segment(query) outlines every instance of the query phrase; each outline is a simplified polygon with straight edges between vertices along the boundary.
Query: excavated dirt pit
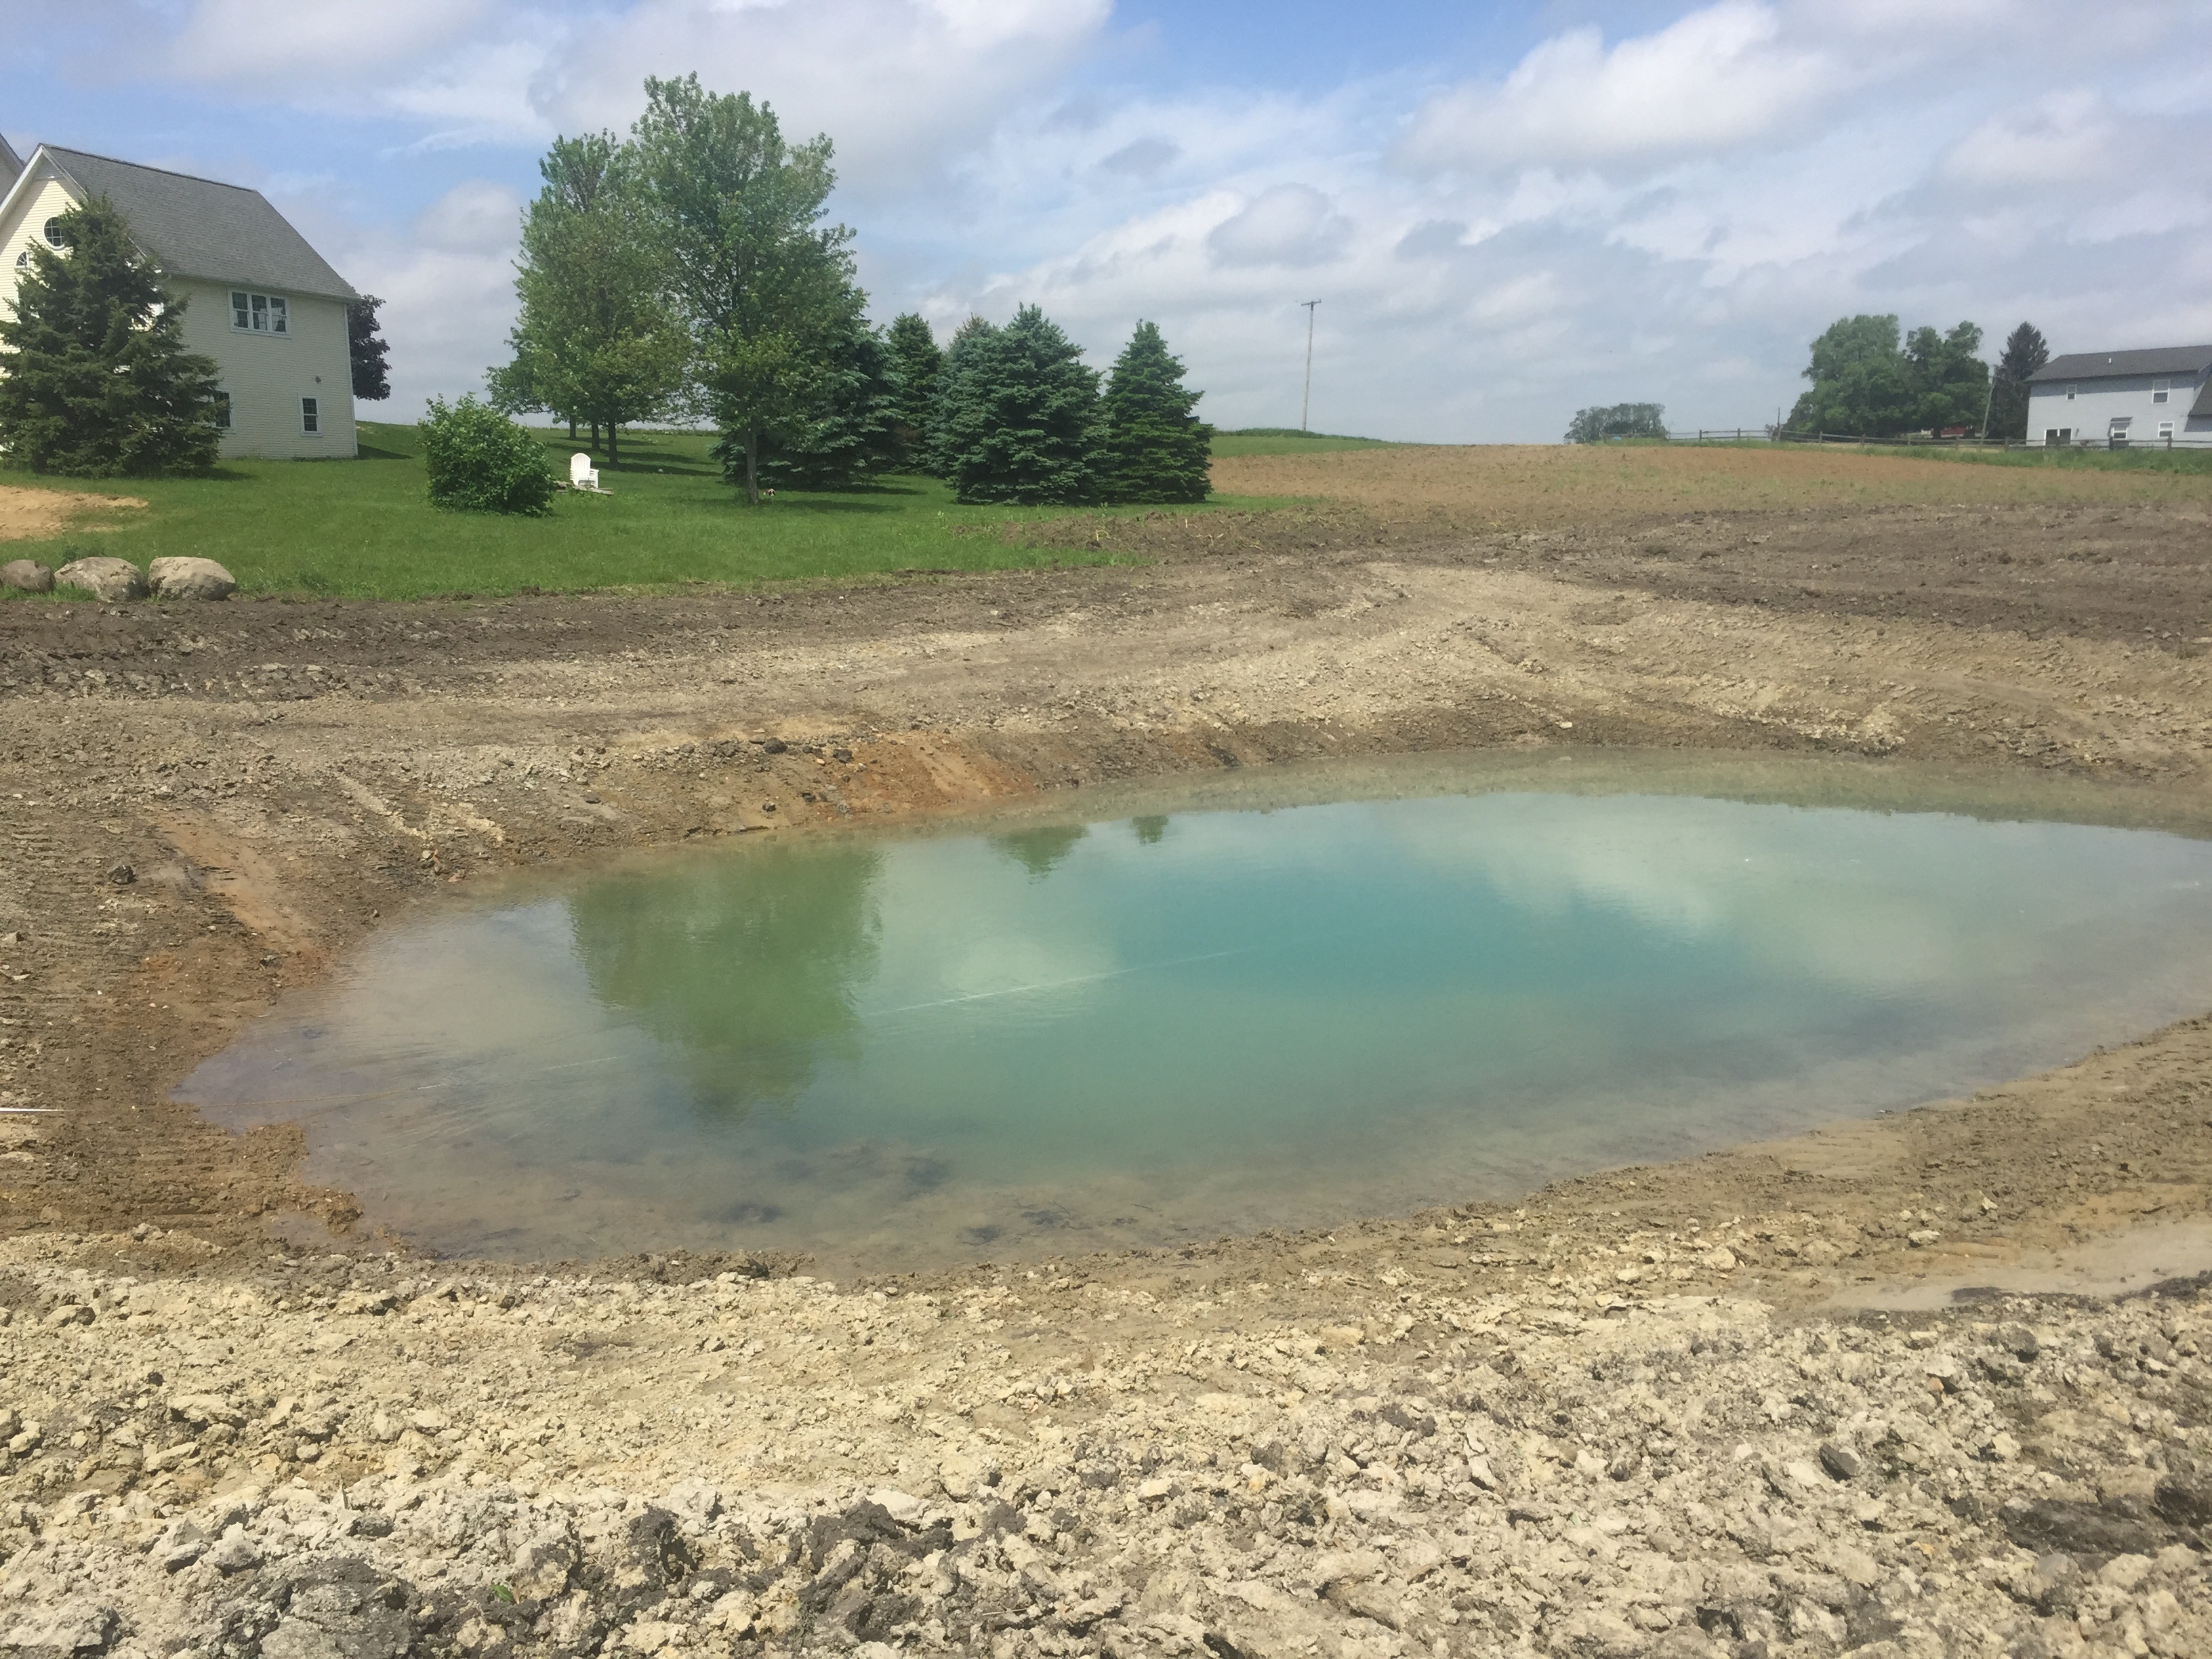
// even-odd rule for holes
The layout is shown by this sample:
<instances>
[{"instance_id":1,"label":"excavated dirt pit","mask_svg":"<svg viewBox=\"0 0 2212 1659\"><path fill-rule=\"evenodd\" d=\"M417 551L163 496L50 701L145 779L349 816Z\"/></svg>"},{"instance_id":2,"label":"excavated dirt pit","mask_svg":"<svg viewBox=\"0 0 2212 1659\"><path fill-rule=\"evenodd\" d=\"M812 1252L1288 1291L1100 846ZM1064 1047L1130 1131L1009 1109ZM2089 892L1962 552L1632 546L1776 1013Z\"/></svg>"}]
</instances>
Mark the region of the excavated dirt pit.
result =
<instances>
[{"instance_id":1,"label":"excavated dirt pit","mask_svg":"<svg viewBox=\"0 0 2212 1659\"><path fill-rule=\"evenodd\" d=\"M1727 514L1537 511L1506 526L1340 506L1276 519L1146 520L1111 531L1142 565L778 593L361 605L266 600L205 608L0 605L0 1057L5 1466L0 1482L0 1647L46 1652L699 1651L1872 1653L2204 1651L2212 1405L2193 1245L2212 1171L2212 1025L2197 1018L1959 1101L1332 1231L829 1283L786 1258L668 1253L568 1268L431 1261L360 1225L350 1194L302 1184L296 1128L222 1133L168 1097L191 1069L383 923L435 915L495 872L644 847L1032 804L1097 784L1413 751L1680 750L1941 769L1963 792L2053 778L2095 799L2100 822L2204 833L2211 602L2203 497L1984 499L1980 479L1945 503L1766 505Z\"/></svg>"}]
</instances>

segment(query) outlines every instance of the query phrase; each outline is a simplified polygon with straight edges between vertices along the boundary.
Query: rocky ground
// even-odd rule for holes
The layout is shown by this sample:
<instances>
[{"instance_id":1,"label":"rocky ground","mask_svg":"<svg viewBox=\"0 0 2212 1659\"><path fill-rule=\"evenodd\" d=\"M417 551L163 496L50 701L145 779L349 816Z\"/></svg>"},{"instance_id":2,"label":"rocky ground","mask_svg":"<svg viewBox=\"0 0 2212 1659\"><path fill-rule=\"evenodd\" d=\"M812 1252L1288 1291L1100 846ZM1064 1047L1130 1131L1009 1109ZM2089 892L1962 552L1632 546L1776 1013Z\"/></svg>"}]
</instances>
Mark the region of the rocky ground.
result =
<instances>
[{"instance_id":1,"label":"rocky ground","mask_svg":"<svg viewBox=\"0 0 2212 1659\"><path fill-rule=\"evenodd\" d=\"M302 1656L824 1651L1029 1654L2199 1655L2212 1648L2212 1437L2202 1280L2178 1280L2116 1305L1993 1297L1938 1316L1794 1316L1711 1280L1775 1252L1836 1260L1861 1243L1798 1215L1625 1231L1610 1251L1514 1284L1485 1267L1530 1240L1510 1216L1447 1218L1424 1247L1333 1250L1264 1266L1193 1256L1085 1271L1006 1270L866 1289L669 1261L646 1273L556 1276L322 1255L234 1278L127 1274L75 1265L84 1239L8 1250L8 1500L0 1511L0 1645L22 1652Z\"/></svg>"},{"instance_id":2,"label":"rocky ground","mask_svg":"<svg viewBox=\"0 0 2212 1659\"><path fill-rule=\"evenodd\" d=\"M1941 767L1962 787L2065 788L2070 811L2204 831L2212 520L2187 497L1758 508L1642 520L1612 511L1485 526L1345 506L1281 516L1071 524L1145 563L783 593L427 604L0 605L0 1649L257 1656L886 1647L1001 1652L2194 1653L2209 1648L2206 1323L2192 1256L2212 1180L2212 1026L2197 1020L1969 1101L1461 1210L1299 1237L832 1286L754 1258L646 1260L548 1272L427 1261L357 1227L351 1198L300 1185L296 1130L222 1135L167 1098L194 1062L373 926L507 866L673 841L1042 799L1102 781L1431 749L1680 749ZM2070 1257L2118 1237L2125 1301L2027 1295ZM1916 1284L1928 1312L1852 1312Z\"/></svg>"}]
</instances>

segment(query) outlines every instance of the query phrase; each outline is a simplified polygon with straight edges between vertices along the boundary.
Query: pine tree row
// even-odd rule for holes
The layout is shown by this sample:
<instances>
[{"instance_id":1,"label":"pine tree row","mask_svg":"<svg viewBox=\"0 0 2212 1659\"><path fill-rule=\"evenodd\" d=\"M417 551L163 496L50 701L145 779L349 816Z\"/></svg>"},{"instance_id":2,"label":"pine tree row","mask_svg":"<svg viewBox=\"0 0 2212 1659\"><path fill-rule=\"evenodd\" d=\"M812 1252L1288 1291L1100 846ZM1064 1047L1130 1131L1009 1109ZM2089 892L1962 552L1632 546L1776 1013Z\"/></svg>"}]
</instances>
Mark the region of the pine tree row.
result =
<instances>
[{"instance_id":1,"label":"pine tree row","mask_svg":"<svg viewBox=\"0 0 2212 1659\"><path fill-rule=\"evenodd\" d=\"M866 334L850 354L844 407L777 448L776 473L797 485L820 488L877 471L919 470L950 482L963 502L993 504L1165 504L1203 501L1208 494L1211 430L1193 412L1200 395L1183 386L1184 365L1170 354L1155 324L1141 321L1105 379L1081 362L1081 350L1036 307L1028 306L1002 327L972 317L941 351L924 319L910 313L895 320L880 341Z\"/></svg>"}]
</instances>

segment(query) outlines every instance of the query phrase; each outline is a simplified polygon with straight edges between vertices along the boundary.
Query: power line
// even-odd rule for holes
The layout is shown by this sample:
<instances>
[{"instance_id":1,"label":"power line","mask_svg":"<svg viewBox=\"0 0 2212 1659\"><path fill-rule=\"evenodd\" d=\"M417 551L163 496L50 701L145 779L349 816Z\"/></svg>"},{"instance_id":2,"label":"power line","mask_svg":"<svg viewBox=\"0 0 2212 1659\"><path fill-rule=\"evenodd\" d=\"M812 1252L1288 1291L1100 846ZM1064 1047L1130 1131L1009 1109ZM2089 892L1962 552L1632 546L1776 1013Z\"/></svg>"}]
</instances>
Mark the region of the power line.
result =
<instances>
[{"instance_id":1,"label":"power line","mask_svg":"<svg viewBox=\"0 0 2212 1659\"><path fill-rule=\"evenodd\" d=\"M1321 301L1317 299L1300 303L1309 311L1309 337L1306 357L1304 397L1302 400L1301 432L1309 431L1312 361L1314 343L1314 324L1316 307Z\"/></svg>"}]
</instances>

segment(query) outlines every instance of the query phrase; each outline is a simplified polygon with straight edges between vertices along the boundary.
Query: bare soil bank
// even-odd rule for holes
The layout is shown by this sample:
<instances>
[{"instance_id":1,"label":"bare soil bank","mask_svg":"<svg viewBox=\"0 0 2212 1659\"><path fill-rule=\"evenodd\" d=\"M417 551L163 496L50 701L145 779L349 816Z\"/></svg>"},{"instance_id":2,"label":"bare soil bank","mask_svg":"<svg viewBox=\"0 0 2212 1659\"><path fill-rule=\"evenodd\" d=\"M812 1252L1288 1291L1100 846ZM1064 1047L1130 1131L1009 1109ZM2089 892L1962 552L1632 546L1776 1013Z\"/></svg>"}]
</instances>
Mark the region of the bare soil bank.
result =
<instances>
[{"instance_id":1,"label":"bare soil bank","mask_svg":"<svg viewBox=\"0 0 2212 1659\"><path fill-rule=\"evenodd\" d=\"M270 1651L895 1645L1014 1651L1535 1650L1956 1650L2002 1614L2044 1644L2200 1641L2204 1589L2188 1483L2209 1455L2199 1316L2016 1310L2080 1375L1975 1382L1992 1334L1941 1323L1964 1391L1928 1382L1894 1329L1851 1377L1820 1382L1860 1327L1822 1306L1918 1278L1951 1283L2119 1231L2203 1214L2212 1170L2212 1023L2200 1020L1972 1100L1674 1166L1566 1182L1528 1200L1214 1248L768 1297L734 1312L763 1262L631 1262L602 1309L574 1278L387 1267L325 1231L350 1200L297 1186L295 1134L221 1135L167 1103L167 1090L283 987L317 975L363 930L496 868L662 842L1023 800L1077 784L1329 756L1458 748L1659 747L1938 762L1966 776L2092 779L2117 817L2207 823L2206 520L2188 499L2162 503L1769 512L1483 534L1340 506L1280 520L1139 520L1118 532L1152 564L779 594L204 607L0 605L0 1082L11 1144L0 1167L13 1433L0 1608L82 1607L102 1644ZM1885 1523L1791 1473L1826 1437L1881 1458ZM1194 1399L1297 1395L1310 1420L1213 1431ZM945 1333L896 1334L871 1292L938 1297ZM683 1524L644 1517L685 1469L728 1494L721 1520L694 1486ZM1615 1419L1636 1389L1663 1400L1618 1477ZM744 1349L763 1342L698 1403L685 1355ZM333 1504L399 1517L477 1504L477 1522L340 1525ZM570 1554L541 1586L520 1563L539 1522ZM652 1286L727 1273L711 1316ZM1050 1405L1090 1389L1122 1416L1061 1423ZM430 1334L360 1311L388 1281ZM2070 1504L2071 1533L2007 1516L2008 1503ZM15 1621L0 1644L59 1650L76 1636ZM923 1358L992 1368L992 1387L957 1388ZM539 1305L537 1347L486 1339ZM913 1497L912 1512L852 1508L875 1485ZM279 1237L311 1241L320 1266L279 1261ZM959 1457L1017 1478L991 1498ZM83 1586L129 1572L100 1614ZM1239 1497L1295 1476L1297 1501ZM1668 1389L1732 1403L1703 1418Z\"/></svg>"}]
</instances>

